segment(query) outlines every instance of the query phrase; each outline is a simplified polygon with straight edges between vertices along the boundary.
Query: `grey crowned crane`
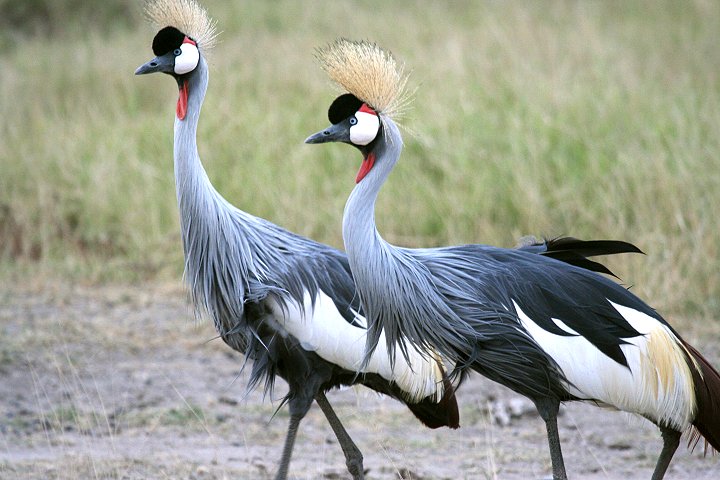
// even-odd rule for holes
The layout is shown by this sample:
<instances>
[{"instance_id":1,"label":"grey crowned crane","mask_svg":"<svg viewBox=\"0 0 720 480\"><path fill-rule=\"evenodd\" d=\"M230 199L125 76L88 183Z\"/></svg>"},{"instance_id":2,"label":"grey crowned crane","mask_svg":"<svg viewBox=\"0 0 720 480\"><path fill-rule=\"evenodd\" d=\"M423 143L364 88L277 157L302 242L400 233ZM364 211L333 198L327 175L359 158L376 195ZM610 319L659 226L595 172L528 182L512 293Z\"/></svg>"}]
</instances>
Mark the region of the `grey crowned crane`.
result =
<instances>
[{"instance_id":1,"label":"grey crowned crane","mask_svg":"<svg viewBox=\"0 0 720 480\"><path fill-rule=\"evenodd\" d=\"M306 143L343 142L359 148L363 160L344 211L343 237L353 275L368 324L368 354L381 346L393 357L398 346L404 357L418 351L436 352L462 370L473 370L533 400L546 425L554 479L566 478L556 419L561 401L585 401L641 415L659 426L664 442L652 478L662 479L684 432L689 431L695 443L702 436L716 451L720 446L720 375L698 351L686 342L658 313L619 284L595 272L527 251L473 244L441 248L408 249L386 243L375 227L374 210L377 195L401 154L403 142L393 116L407 99L405 77L390 54L371 43L340 40L317 51L320 63L331 79L347 91L333 102L329 110L330 127L307 138Z\"/></svg>"},{"instance_id":2,"label":"grey crowned crane","mask_svg":"<svg viewBox=\"0 0 720 480\"><path fill-rule=\"evenodd\" d=\"M458 410L452 387L439 360L415 353L391 366L388 354L381 348L363 365L367 329L355 292L346 256L335 249L294 234L232 206L213 188L200 161L196 139L199 116L208 83L208 66L204 56L215 42L215 23L194 0L156 0L147 4L147 14L159 30L153 40L152 49L156 57L138 68L135 74L166 73L173 77L179 90L174 126L174 167L185 261L185 277L194 305L210 317L223 341L252 361L248 390L264 383L266 392L271 391L277 375L287 381L289 390L283 402L289 405L290 421L276 479L286 478L295 438L300 422L315 399L331 425L345 454L347 467L354 479L363 478L362 455L345 430L327 400L325 392L339 386L361 384L403 402L426 425L432 428L458 426Z\"/></svg>"}]
</instances>

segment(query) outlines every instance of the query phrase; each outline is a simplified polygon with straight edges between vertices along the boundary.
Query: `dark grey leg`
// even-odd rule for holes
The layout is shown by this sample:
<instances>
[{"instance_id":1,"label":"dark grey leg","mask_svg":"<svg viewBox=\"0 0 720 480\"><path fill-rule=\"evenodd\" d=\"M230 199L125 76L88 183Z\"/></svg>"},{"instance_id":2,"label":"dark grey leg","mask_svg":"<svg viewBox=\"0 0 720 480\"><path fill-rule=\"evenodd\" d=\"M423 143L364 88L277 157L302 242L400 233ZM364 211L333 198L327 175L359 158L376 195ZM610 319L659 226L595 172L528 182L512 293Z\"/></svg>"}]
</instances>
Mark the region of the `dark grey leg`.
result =
<instances>
[{"instance_id":1,"label":"dark grey leg","mask_svg":"<svg viewBox=\"0 0 720 480\"><path fill-rule=\"evenodd\" d=\"M288 473L290 460L291 458L295 440L300 422L304 416L304 414L291 413L290 420L280 464L276 475L275 480L286 480Z\"/></svg>"},{"instance_id":2,"label":"dark grey leg","mask_svg":"<svg viewBox=\"0 0 720 480\"><path fill-rule=\"evenodd\" d=\"M663 447L657 462L652 476L652 480L662 480L668 468L672 458L680 442L681 432L665 427L660 427L663 443Z\"/></svg>"},{"instance_id":3,"label":"dark grey leg","mask_svg":"<svg viewBox=\"0 0 720 480\"><path fill-rule=\"evenodd\" d=\"M545 422L551 457L553 476L553 480L567 480L567 475L565 470L560 441L557 423L557 417L560 403L557 399L547 398L535 401L538 411Z\"/></svg>"},{"instance_id":4,"label":"dark grey leg","mask_svg":"<svg viewBox=\"0 0 720 480\"><path fill-rule=\"evenodd\" d=\"M335 434L345 455L346 463L349 472L354 480L364 480L363 456L361 452L347 432L331 406L323 392L318 392L315 398L318 405L319 405Z\"/></svg>"}]
</instances>

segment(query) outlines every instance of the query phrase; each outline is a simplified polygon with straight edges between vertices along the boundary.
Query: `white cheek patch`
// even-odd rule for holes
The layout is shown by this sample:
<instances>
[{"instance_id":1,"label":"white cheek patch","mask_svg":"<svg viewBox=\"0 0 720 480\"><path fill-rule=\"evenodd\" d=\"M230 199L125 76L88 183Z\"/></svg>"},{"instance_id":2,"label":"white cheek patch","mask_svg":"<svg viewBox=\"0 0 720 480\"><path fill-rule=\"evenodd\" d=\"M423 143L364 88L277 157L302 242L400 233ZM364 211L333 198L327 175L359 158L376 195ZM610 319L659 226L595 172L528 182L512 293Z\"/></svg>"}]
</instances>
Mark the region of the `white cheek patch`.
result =
<instances>
[{"instance_id":1,"label":"white cheek patch","mask_svg":"<svg viewBox=\"0 0 720 480\"><path fill-rule=\"evenodd\" d=\"M197 47L190 43L183 43L180 47L181 53L175 60L174 72L180 75L191 72L193 70L197 67L199 60L199 51Z\"/></svg>"},{"instance_id":2,"label":"white cheek patch","mask_svg":"<svg viewBox=\"0 0 720 480\"><path fill-rule=\"evenodd\" d=\"M350 139L353 144L362 146L367 145L375 139L379 130L380 122L378 116L373 114L361 111L358 111L355 115L357 122L355 125L350 128Z\"/></svg>"}]
</instances>

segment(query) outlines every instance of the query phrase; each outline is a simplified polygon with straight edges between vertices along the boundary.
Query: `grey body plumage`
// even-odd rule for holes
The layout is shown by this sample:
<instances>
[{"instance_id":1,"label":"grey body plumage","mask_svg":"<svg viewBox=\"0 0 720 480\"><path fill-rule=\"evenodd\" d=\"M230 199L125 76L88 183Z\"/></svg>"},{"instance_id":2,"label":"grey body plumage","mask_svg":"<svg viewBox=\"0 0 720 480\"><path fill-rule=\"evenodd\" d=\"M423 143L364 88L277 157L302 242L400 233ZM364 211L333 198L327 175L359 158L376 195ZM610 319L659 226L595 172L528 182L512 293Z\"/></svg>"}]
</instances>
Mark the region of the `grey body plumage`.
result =
<instances>
[{"instance_id":1,"label":"grey body plumage","mask_svg":"<svg viewBox=\"0 0 720 480\"><path fill-rule=\"evenodd\" d=\"M680 337L655 311L620 285L591 271L530 252L475 245L428 249L397 248L384 241L375 228L372 210L380 187L390 173L403 148L400 133L391 118L381 116L383 131L373 146L374 166L349 196L343 220L343 233L350 264L369 326L368 351L376 347L380 332L384 332L388 350L393 355L392 341L406 354L408 344L415 348L436 350L464 370L471 369L528 397L533 401L546 424L555 479L567 478L561 451L556 417L561 401L587 400L613 405L613 397L599 399L574 387L579 381L567 367L561 368L558 362L530 331L522 319L524 314L546 332L565 338L582 337L605 358L630 370L630 358L622 347L645 336L613 305L621 305L656 322L675 341L682 344ZM695 407L670 411L670 406L658 404L641 404L635 411L657 423L663 434L664 446L653 478L662 478L675 450L681 432L690 426L683 421L670 418L675 414L684 419ZM693 382L690 378L701 379L696 361L688 359L681 353L671 361L682 361L680 368L689 368L681 381ZM712 382L719 378L713 368L707 372ZM706 411L717 412L717 407L705 404ZM706 438L718 445L712 433ZM686 400L694 405L695 394ZM563 321L561 328L554 319Z\"/></svg>"},{"instance_id":2,"label":"grey body plumage","mask_svg":"<svg viewBox=\"0 0 720 480\"><path fill-rule=\"evenodd\" d=\"M306 290L314 299L318 289L332 292L338 308L351 321L355 321L351 309L359 310L359 304L353 301L353 285L348 280L345 255L335 249L294 234L265 220L238 209L229 203L214 189L200 161L195 142L197 119L202 101L202 95L191 95L189 109L192 116L187 120L175 120L175 177L185 260L185 278L193 297L193 304L202 308L215 323L222 336L253 326L246 319L245 305L252 303L259 303L272 294L280 301L290 298L302 304ZM204 92L207 85L207 67L202 59L197 71L191 81L190 91Z\"/></svg>"},{"instance_id":3,"label":"grey body plumage","mask_svg":"<svg viewBox=\"0 0 720 480\"><path fill-rule=\"evenodd\" d=\"M346 463L354 479L363 478L362 455L345 431L325 397L325 392L338 386L361 384L402 401L424 423L433 428L444 426L458 427L457 406L452 387L447 379L435 385L435 377L429 377L430 387L443 394L417 398L416 392L404 391L396 380L375 372L360 373L349 364L361 364L362 355L342 366L323 359L322 345L307 345L286 330L286 323L344 322L357 328L362 326L360 305L354 293L354 287L346 256L338 250L294 234L271 223L233 207L213 187L200 161L196 139L199 116L208 84L208 66L196 38L214 38L214 24L194 0L155 0L148 9L153 17L169 23L175 18L191 31L183 32L172 26L163 26L152 42L156 58L138 68L136 74L159 72L170 74L176 81L180 91L174 127L174 164L177 196L185 261L185 277L195 308L212 319L221 338L252 361L248 390L264 383L266 392L271 390L277 375L288 381L289 389L285 399L290 409L290 423L276 479L286 478L292 449L299 423L316 399L336 434L346 456ZM328 297L334 306L325 305L319 313L312 309L316 301ZM193 26L199 26L199 33L192 32Z\"/></svg>"},{"instance_id":4,"label":"grey body plumage","mask_svg":"<svg viewBox=\"0 0 720 480\"><path fill-rule=\"evenodd\" d=\"M457 362L459 372L465 367L482 365L487 375L494 380L504 379L514 390L544 392L560 385L561 377L551 358L544 354L532 338L520 329L507 290L487 275L495 275L494 265L488 265L477 258L478 248L468 247L430 249L411 249L394 247L384 240L375 227L374 206L380 187L392 170L403 146L400 134L392 120L386 117L383 121L383 133L374 145L375 165L365 178L357 184L347 201L343 218L343 234L350 265L369 324L368 353L376 348L381 332L385 332L387 347L393 356L396 345L406 355L408 348L434 349ZM552 382L539 384L530 371L541 368ZM538 255L524 254L529 257L562 264ZM483 344L498 346L489 351ZM507 344L513 345L514 349L504 350Z\"/></svg>"},{"instance_id":5,"label":"grey body plumage","mask_svg":"<svg viewBox=\"0 0 720 480\"><path fill-rule=\"evenodd\" d=\"M686 343L659 314L619 284L594 272L611 273L571 252L558 253L557 258L541 255L534 244L513 250L481 245L468 245L428 249L397 248L382 239L375 226L374 207L380 189L400 156L404 144L396 123L382 108L403 95L405 82L387 71L396 71L396 64L390 55L375 45L342 39L319 51L320 61L330 77L350 92L335 99L328 112L332 126L307 138L306 143L345 142L358 148L364 159L343 215L343 235L350 265L369 326L368 355L385 335L386 350L393 356L397 347L405 356L413 349L440 355L456 365L459 375L472 369L532 399L546 425L555 479L566 479L557 425L557 414L561 401L585 400L638 414L656 423L662 431L663 445L652 479L662 479L684 430L705 438L715 449L720 448L720 375L693 347Z\"/></svg>"},{"instance_id":6,"label":"grey body plumage","mask_svg":"<svg viewBox=\"0 0 720 480\"><path fill-rule=\"evenodd\" d=\"M359 309L359 304L352 305L353 289L343 265L345 256L336 250L291 233L271 223L240 210L228 203L213 187L200 161L195 140L199 113L208 80L208 69L202 58L197 70L190 80L190 91L203 93L190 95L188 110L190 117L184 120L175 119L175 176L185 261L185 278L192 296L193 304L212 319L221 337L233 347L244 352L248 349L255 355L267 355L267 341L259 331L264 328L282 334L282 328L272 323L272 316L256 318L247 312L247 305L261 305L270 294L282 303L289 297L302 304L307 290L313 300L320 286L333 293L339 310L353 319L351 308ZM264 360L255 364L266 368L253 368L250 381L251 387L263 379L267 389L274 383L273 362Z\"/></svg>"}]
</instances>

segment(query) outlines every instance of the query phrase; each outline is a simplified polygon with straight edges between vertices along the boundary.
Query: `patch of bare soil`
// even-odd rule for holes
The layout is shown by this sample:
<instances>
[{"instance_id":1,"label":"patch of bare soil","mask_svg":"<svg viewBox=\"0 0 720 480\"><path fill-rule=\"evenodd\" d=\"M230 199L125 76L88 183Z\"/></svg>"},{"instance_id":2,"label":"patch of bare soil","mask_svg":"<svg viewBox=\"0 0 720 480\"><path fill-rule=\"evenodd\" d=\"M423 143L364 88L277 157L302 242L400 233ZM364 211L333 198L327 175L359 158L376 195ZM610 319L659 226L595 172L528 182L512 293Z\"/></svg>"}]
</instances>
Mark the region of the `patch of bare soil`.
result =
<instances>
[{"instance_id":1,"label":"patch of bare soil","mask_svg":"<svg viewBox=\"0 0 720 480\"><path fill-rule=\"evenodd\" d=\"M0 292L0 478L55 479L97 478L122 479L170 478L175 479L272 479L281 450L287 422L285 408L274 414L286 386L279 380L274 396L265 399L259 391L245 396L246 376L242 369L244 359L215 338L213 328L205 322L195 322L183 291L177 287L151 286L88 288L54 285L39 287L4 287ZM364 455L368 479L536 479L549 477L550 468L543 423L526 400L476 375L459 390L462 429L427 430L400 404L361 388L330 392L327 396ZM661 443L655 427L644 420L586 405L573 404L563 407L560 425L567 467L572 478L601 479L649 478ZM302 423L291 467L291 479L347 479L342 452L318 408L313 408ZM699 480L720 478L718 457L703 457L700 447L693 453L681 446L666 478ZM719 366L718 332L710 334L700 330L689 341L702 337L699 347Z\"/></svg>"}]
</instances>

